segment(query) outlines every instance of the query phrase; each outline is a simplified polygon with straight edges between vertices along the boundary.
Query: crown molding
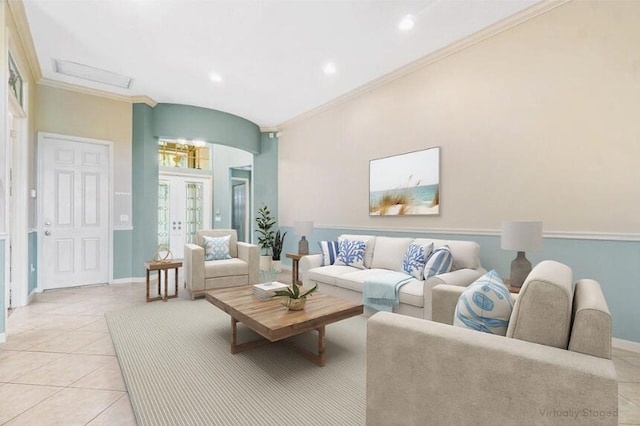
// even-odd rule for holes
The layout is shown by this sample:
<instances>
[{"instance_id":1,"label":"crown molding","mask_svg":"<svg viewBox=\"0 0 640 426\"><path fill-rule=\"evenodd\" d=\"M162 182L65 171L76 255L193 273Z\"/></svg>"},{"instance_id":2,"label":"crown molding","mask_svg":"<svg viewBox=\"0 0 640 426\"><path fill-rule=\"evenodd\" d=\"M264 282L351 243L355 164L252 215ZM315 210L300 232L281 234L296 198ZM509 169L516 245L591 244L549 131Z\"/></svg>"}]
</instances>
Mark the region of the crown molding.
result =
<instances>
[{"instance_id":1,"label":"crown molding","mask_svg":"<svg viewBox=\"0 0 640 426\"><path fill-rule=\"evenodd\" d=\"M271 126L260 126L259 128L262 133L274 132L278 132L281 130L277 127Z\"/></svg>"},{"instance_id":2,"label":"crown molding","mask_svg":"<svg viewBox=\"0 0 640 426\"><path fill-rule=\"evenodd\" d=\"M45 86L62 89L104 98L129 103L144 103L152 107L157 105L156 101L147 96L141 95L132 96L119 94L82 86L70 83L62 82L43 77L36 83Z\"/></svg>"},{"instance_id":3,"label":"crown molding","mask_svg":"<svg viewBox=\"0 0 640 426\"><path fill-rule=\"evenodd\" d=\"M393 81L470 47L539 16L571 1L572 0L544 0L524 10L451 44L429 54L413 62L359 87L348 93L310 110L282 123L278 127L283 128L316 115L329 109L373 90Z\"/></svg>"},{"instance_id":4,"label":"crown molding","mask_svg":"<svg viewBox=\"0 0 640 426\"><path fill-rule=\"evenodd\" d=\"M157 101L156 101L149 97L145 95L140 95L138 96L132 96L131 98L131 102L134 103L143 103L148 105L153 108L157 105Z\"/></svg>"},{"instance_id":5,"label":"crown molding","mask_svg":"<svg viewBox=\"0 0 640 426\"><path fill-rule=\"evenodd\" d=\"M31 73L34 81L38 82L42 76L40 65L36 54L34 44L29 27L23 2L22 0L8 0L7 3L9 12L12 16L17 28L18 33L17 35L25 52Z\"/></svg>"}]
</instances>

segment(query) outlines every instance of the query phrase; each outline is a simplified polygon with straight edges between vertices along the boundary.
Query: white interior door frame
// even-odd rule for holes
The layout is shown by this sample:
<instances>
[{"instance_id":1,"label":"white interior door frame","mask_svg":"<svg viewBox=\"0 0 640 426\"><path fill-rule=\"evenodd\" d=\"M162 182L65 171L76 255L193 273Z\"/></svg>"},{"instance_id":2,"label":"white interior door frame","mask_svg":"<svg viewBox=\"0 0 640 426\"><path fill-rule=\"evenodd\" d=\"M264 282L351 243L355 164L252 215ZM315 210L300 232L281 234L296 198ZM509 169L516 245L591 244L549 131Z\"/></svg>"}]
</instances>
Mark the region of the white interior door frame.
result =
<instances>
[{"instance_id":1,"label":"white interior door frame","mask_svg":"<svg viewBox=\"0 0 640 426\"><path fill-rule=\"evenodd\" d=\"M108 152L108 168L107 197L105 201L108 206L108 215L107 219L108 233L108 281L110 284L113 280L113 193L113 168L114 164L113 153L113 141L73 136L44 132L38 132L37 143L37 161L38 167L37 171L38 193L44 187L42 170L43 166L43 161L40 148L44 142L45 138L63 139L72 142L95 144L107 146ZM42 239L44 230L43 223L43 197L38 196L37 209L37 215L38 251L38 259L42 259ZM43 289L42 268L38 267L38 282L36 291L41 292Z\"/></svg>"},{"instance_id":2,"label":"white interior door frame","mask_svg":"<svg viewBox=\"0 0 640 426\"><path fill-rule=\"evenodd\" d=\"M5 248L8 253L7 266L11 268L10 278L5 282L7 290L6 299L8 304L11 299L11 307L18 307L25 306L28 302L29 270L28 247L29 221L29 191L28 187L29 177L29 169L28 135L26 114L13 95L9 94L8 99L7 132L6 139L10 146L8 146L11 170L8 185L11 196L7 195L10 202L8 209L9 221L8 244Z\"/></svg>"}]
</instances>

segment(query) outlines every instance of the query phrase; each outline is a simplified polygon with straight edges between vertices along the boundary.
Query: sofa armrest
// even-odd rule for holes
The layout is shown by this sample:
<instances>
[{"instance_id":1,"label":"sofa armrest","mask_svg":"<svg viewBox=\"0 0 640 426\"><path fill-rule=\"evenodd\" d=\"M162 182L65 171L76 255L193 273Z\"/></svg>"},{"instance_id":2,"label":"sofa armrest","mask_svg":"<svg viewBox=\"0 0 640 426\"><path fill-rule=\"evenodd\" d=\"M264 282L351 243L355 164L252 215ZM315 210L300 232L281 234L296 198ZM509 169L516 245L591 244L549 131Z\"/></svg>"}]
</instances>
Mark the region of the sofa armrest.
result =
<instances>
[{"instance_id":1,"label":"sofa armrest","mask_svg":"<svg viewBox=\"0 0 640 426\"><path fill-rule=\"evenodd\" d=\"M259 269L260 257L259 249L257 245L255 245L243 242L237 242L238 258L248 263L249 268L248 279L249 284L253 284L261 282L260 279Z\"/></svg>"},{"instance_id":2,"label":"sofa armrest","mask_svg":"<svg viewBox=\"0 0 640 426\"><path fill-rule=\"evenodd\" d=\"M306 255L302 257L299 261L299 273L302 278L303 283L305 281L307 272L311 269L322 266L323 262L323 254L312 254L310 255Z\"/></svg>"},{"instance_id":3,"label":"sofa armrest","mask_svg":"<svg viewBox=\"0 0 640 426\"><path fill-rule=\"evenodd\" d=\"M196 244L185 244L184 251L184 259L183 263L184 273L184 283L190 291L197 291L204 290L205 286L204 285L205 274L204 269L204 248Z\"/></svg>"},{"instance_id":4,"label":"sofa armrest","mask_svg":"<svg viewBox=\"0 0 640 426\"><path fill-rule=\"evenodd\" d=\"M611 361L556 348L395 314L383 312L374 315L367 321L366 386L366 417L368 426L402 424L447 424L470 425L510 424L616 425L618 404L616 369Z\"/></svg>"},{"instance_id":5,"label":"sofa armrest","mask_svg":"<svg viewBox=\"0 0 640 426\"><path fill-rule=\"evenodd\" d=\"M433 318L432 308L433 304L432 298L433 296L432 291L435 286L444 284L458 286L462 288L466 288L470 284L485 273L484 269L480 268L476 269L471 269L465 268L431 277L424 282L423 297L423 311L424 319L429 320Z\"/></svg>"},{"instance_id":6,"label":"sofa armrest","mask_svg":"<svg viewBox=\"0 0 640 426\"><path fill-rule=\"evenodd\" d=\"M433 286L441 284L460 286L465 287L472 283L487 272L483 268L473 269L465 268L441 274L431 277L426 281L433 284Z\"/></svg>"},{"instance_id":7,"label":"sofa armrest","mask_svg":"<svg viewBox=\"0 0 640 426\"><path fill-rule=\"evenodd\" d=\"M459 297L467 289L464 287L451 285L441 284L436 286L432 290L432 320L435 322L452 325L455 311Z\"/></svg>"}]
</instances>

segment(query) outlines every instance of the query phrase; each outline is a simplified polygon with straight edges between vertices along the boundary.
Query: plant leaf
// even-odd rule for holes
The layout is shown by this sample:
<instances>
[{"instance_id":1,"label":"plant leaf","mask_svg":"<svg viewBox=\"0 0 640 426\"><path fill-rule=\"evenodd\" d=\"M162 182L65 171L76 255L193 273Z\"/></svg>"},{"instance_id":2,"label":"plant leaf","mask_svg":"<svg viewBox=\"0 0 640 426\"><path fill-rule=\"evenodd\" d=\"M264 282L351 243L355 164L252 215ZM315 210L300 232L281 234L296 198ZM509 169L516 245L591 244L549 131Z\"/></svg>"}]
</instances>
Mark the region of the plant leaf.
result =
<instances>
[{"instance_id":1,"label":"plant leaf","mask_svg":"<svg viewBox=\"0 0 640 426\"><path fill-rule=\"evenodd\" d=\"M311 294L317 290L318 286L317 283L313 288L302 294L299 298L303 298Z\"/></svg>"}]
</instances>

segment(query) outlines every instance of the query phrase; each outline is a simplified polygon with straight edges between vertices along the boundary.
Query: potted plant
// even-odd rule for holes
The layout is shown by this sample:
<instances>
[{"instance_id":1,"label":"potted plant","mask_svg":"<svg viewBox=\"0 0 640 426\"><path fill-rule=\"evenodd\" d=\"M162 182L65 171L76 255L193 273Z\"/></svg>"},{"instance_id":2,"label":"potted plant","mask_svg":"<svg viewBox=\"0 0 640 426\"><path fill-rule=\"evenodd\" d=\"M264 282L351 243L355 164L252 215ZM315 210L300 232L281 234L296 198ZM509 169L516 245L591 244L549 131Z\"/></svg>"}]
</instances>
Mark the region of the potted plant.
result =
<instances>
[{"instance_id":1,"label":"potted plant","mask_svg":"<svg viewBox=\"0 0 640 426\"><path fill-rule=\"evenodd\" d=\"M263 270L270 271L271 269L272 250L274 243L275 235L272 229L275 224L275 221L266 203L258 211L258 216L256 219L257 224L258 244L263 251L260 261L260 269Z\"/></svg>"},{"instance_id":2,"label":"potted plant","mask_svg":"<svg viewBox=\"0 0 640 426\"><path fill-rule=\"evenodd\" d=\"M302 310L306 304L306 297L313 294L317 289L317 284L309 290L303 293L300 292L300 288L296 284L292 284L292 286L287 288L283 290L278 290L274 292L274 297L286 297L285 304L290 310Z\"/></svg>"},{"instance_id":3,"label":"potted plant","mask_svg":"<svg viewBox=\"0 0 640 426\"><path fill-rule=\"evenodd\" d=\"M276 270L280 270L281 255L283 248L284 241L287 231L282 234L280 233L280 229L275 234L272 245L272 255L273 263L275 263L274 267Z\"/></svg>"}]
</instances>

